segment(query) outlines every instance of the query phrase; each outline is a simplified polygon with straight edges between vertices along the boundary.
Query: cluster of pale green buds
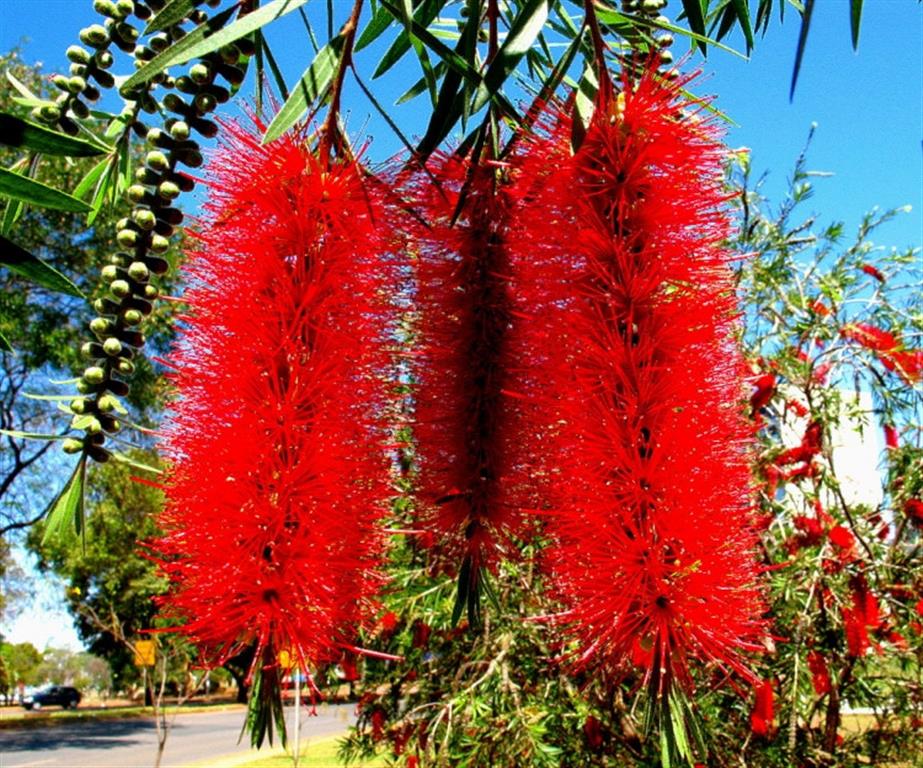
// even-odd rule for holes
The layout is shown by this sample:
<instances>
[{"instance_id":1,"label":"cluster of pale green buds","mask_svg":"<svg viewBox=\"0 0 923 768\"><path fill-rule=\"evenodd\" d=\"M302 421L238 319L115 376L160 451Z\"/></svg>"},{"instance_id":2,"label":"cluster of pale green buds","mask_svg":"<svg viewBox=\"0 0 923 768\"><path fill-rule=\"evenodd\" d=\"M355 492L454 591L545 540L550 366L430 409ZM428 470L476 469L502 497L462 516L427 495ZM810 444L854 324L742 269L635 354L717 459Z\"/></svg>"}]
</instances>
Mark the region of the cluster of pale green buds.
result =
<instances>
[{"instance_id":1,"label":"cluster of pale green buds","mask_svg":"<svg viewBox=\"0 0 923 768\"><path fill-rule=\"evenodd\" d=\"M63 449L69 453L85 452L96 461L107 461L110 455L105 447L106 435L118 433L122 426L116 415L124 410L119 400L130 392L127 379L134 373L138 351L146 342L140 328L159 294L157 279L168 272L171 239L184 216L174 202L181 193L191 191L195 183L179 167L197 168L204 161L195 135L215 137L219 126L206 116L232 95L229 89L241 84L245 74L239 62L253 53L251 41L242 40L194 62L184 75L174 78L163 71L144 84L120 94L129 102L120 119L150 145L126 193L132 205L131 213L117 222L118 250L100 272L106 293L92 302L97 315L88 326L94 338L80 348L88 364L76 385L80 396L70 402L73 429L84 431L84 438L64 440ZM81 118L90 113L84 101L99 99L99 91L88 80L108 89L116 82L107 70L112 64L111 44L133 55L135 67L140 68L186 34L182 23L201 24L209 18L206 12L193 7L183 19L139 44L140 31L127 21L132 14L144 21L165 7L167 0L95 0L94 7L106 21L81 30L80 41L90 49L74 45L66 52L71 63L71 76L56 75L54 82L63 92L53 111L46 105L40 119L72 134L78 128L69 115ZM169 112L161 127L148 127L139 120L139 113L159 114ZM152 92L158 85L170 90L158 103ZM206 0L214 8L221 0ZM215 82L220 76L228 86Z\"/></svg>"},{"instance_id":2,"label":"cluster of pale green buds","mask_svg":"<svg viewBox=\"0 0 923 768\"><path fill-rule=\"evenodd\" d=\"M625 12L647 18L656 25L671 24L670 19L662 14L669 0L623 0L622 7ZM673 79L680 73L672 67L674 60L673 53L669 50L675 40L669 32L663 31L654 38L654 43L659 51L660 64L666 77Z\"/></svg>"}]
</instances>

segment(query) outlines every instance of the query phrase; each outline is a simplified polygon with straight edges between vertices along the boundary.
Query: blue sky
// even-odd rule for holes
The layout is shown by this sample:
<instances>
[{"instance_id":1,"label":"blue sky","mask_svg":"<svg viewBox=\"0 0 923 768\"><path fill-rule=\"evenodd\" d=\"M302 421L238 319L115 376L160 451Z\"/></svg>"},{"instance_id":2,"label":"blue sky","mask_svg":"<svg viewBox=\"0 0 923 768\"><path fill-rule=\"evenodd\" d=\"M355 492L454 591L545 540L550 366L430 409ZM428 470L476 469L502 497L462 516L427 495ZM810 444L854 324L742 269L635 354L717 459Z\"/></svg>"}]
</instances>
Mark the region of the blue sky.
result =
<instances>
[{"instance_id":1,"label":"blue sky","mask_svg":"<svg viewBox=\"0 0 923 768\"><path fill-rule=\"evenodd\" d=\"M717 94L717 106L737 124L729 128L728 144L751 148L754 170L769 172L767 190L777 202L812 123L818 123L808 166L833 173L833 178L819 180L810 206L822 222L841 219L852 232L865 212L875 206L888 208L911 205L913 209L880 229L875 241L882 246L920 246L923 240L923 11L917 0L869 0L865 5L858 53L853 52L850 41L848 0L825 0L816 4L815 17L795 98L790 103L788 93L798 31L798 15L789 7L783 26L775 19L764 39L759 39L749 62L720 51L711 51L707 60L692 59L707 74L698 87L699 94ZM23 53L27 61L42 61L47 72L66 70L65 48L76 41L79 28L98 21L90 0L0 0L0 48L6 50L28 37ZM14 640L29 640L37 646L77 644L65 612L55 611L52 587L44 586L41 599L15 623L2 629ZM269 30L272 46L290 83L302 73L311 49L296 13ZM363 131L373 140L369 156L382 160L400 147L379 118L369 118L366 104L347 95L350 128ZM374 84L383 104L388 105L420 75L411 60ZM409 135L423 133L426 103L421 99L394 111L395 117ZM380 49L371 48L358 63L368 71ZM309 14L321 16L326 3L308 3ZM334 0L338 12L348 9L344 0ZM729 44L742 49L742 40L732 39Z\"/></svg>"}]
</instances>

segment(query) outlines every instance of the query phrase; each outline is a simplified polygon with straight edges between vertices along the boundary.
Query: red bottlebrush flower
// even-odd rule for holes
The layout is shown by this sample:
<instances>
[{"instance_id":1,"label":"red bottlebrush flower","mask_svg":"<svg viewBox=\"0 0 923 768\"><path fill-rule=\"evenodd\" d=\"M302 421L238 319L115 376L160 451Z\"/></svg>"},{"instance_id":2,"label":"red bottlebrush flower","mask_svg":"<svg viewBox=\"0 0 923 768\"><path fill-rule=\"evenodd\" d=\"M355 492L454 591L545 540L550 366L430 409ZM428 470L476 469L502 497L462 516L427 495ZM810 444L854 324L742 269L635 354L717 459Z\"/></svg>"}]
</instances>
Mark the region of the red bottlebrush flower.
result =
<instances>
[{"instance_id":1,"label":"red bottlebrush flower","mask_svg":"<svg viewBox=\"0 0 923 768\"><path fill-rule=\"evenodd\" d=\"M904 512L916 526L923 528L923 500L912 498L905 501L904 506Z\"/></svg>"},{"instance_id":2,"label":"red bottlebrush flower","mask_svg":"<svg viewBox=\"0 0 923 768\"><path fill-rule=\"evenodd\" d=\"M384 735L384 727L386 718L383 710L379 709L375 709L370 716L370 720L372 728L372 738L374 742L380 741Z\"/></svg>"},{"instance_id":3,"label":"red bottlebrush flower","mask_svg":"<svg viewBox=\"0 0 923 768\"><path fill-rule=\"evenodd\" d=\"M595 716L589 715L586 719L583 726L583 731L589 748L594 752L599 751L602 747L604 738L601 723Z\"/></svg>"},{"instance_id":4,"label":"red bottlebrush flower","mask_svg":"<svg viewBox=\"0 0 923 768\"><path fill-rule=\"evenodd\" d=\"M754 420L758 425L762 423L761 411L771 400L776 390L777 378L774 374L768 373L758 377L754 383L755 390L750 398L751 413Z\"/></svg>"},{"instance_id":5,"label":"red bottlebrush flower","mask_svg":"<svg viewBox=\"0 0 923 768\"><path fill-rule=\"evenodd\" d=\"M802 402L793 398L786 401L787 406L799 417L803 418L808 415L808 410Z\"/></svg>"},{"instance_id":6,"label":"red bottlebrush flower","mask_svg":"<svg viewBox=\"0 0 923 768\"><path fill-rule=\"evenodd\" d=\"M482 569L495 567L497 558L510 551L509 538L523 535L524 509L533 505L534 485L527 472L537 436L524 416L530 405L524 372L529 366L528 352L516 340L520 319L514 316L508 247L510 195L507 170L481 159L477 165L450 157L436 159L430 172L422 175L417 196L430 227L420 235L417 265L417 296L420 318L417 336L415 407L415 431L419 460L419 487L424 527L436 530L443 561L459 571L459 603L467 603L471 623L477 622L479 577Z\"/></svg>"},{"instance_id":7,"label":"red bottlebrush flower","mask_svg":"<svg viewBox=\"0 0 923 768\"><path fill-rule=\"evenodd\" d=\"M413 626L413 647L418 648L424 648L428 645L432 630L429 624L421 620L417 620Z\"/></svg>"},{"instance_id":8,"label":"red bottlebrush flower","mask_svg":"<svg viewBox=\"0 0 923 768\"><path fill-rule=\"evenodd\" d=\"M231 124L228 141L208 169L212 194L187 264L189 316L172 359L178 399L170 406L163 446L170 463L166 507L159 520L165 535L153 546L173 589L166 601L166 612L187 620L179 629L199 646L207 663L217 664L245 649L256 647L252 672L275 671L279 650L288 649L300 667L337 660L371 614L380 579L374 573L384 543L376 522L389 508L387 433L380 421L386 406L384 378L389 370L390 309L379 296L389 263L379 198L356 162L326 163L312 154L302 136L289 136L264 147L256 135Z\"/></svg>"},{"instance_id":9,"label":"red bottlebrush flower","mask_svg":"<svg viewBox=\"0 0 923 768\"><path fill-rule=\"evenodd\" d=\"M860 613L853 609L843 607L842 612L848 655L855 658L860 658L865 655L870 647L870 642L864 618Z\"/></svg>"},{"instance_id":10,"label":"red bottlebrush flower","mask_svg":"<svg viewBox=\"0 0 923 768\"><path fill-rule=\"evenodd\" d=\"M895 450L899 449L899 431L892 425L887 424L883 426L886 448L890 450Z\"/></svg>"},{"instance_id":11,"label":"red bottlebrush flower","mask_svg":"<svg viewBox=\"0 0 923 768\"><path fill-rule=\"evenodd\" d=\"M815 546L823 540L825 532L825 528L821 521L817 518L800 515L793 518L793 523L800 533L798 539L799 545L803 547L810 547Z\"/></svg>"},{"instance_id":12,"label":"red bottlebrush flower","mask_svg":"<svg viewBox=\"0 0 923 768\"><path fill-rule=\"evenodd\" d=\"M813 301L810 307L814 313L821 317L826 317L830 315L830 310L820 299Z\"/></svg>"},{"instance_id":13,"label":"red bottlebrush flower","mask_svg":"<svg viewBox=\"0 0 923 768\"><path fill-rule=\"evenodd\" d=\"M841 525L837 525L830 529L829 534L829 539L835 546L841 550L841 557L845 556L851 558L855 552L856 541L855 537L849 529Z\"/></svg>"},{"instance_id":14,"label":"red bottlebrush flower","mask_svg":"<svg viewBox=\"0 0 923 768\"><path fill-rule=\"evenodd\" d=\"M774 694L772 681L766 680L757 684L755 692L755 705L750 717L751 729L754 735L766 737L772 733L774 717Z\"/></svg>"},{"instance_id":15,"label":"red bottlebrush flower","mask_svg":"<svg viewBox=\"0 0 923 768\"><path fill-rule=\"evenodd\" d=\"M801 462L811 462L815 456L819 454L822 448L823 426L818 420L813 420L807 427L799 445L784 451L775 458L774 463L780 467Z\"/></svg>"},{"instance_id":16,"label":"red bottlebrush flower","mask_svg":"<svg viewBox=\"0 0 923 768\"><path fill-rule=\"evenodd\" d=\"M808 666L812 677L812 683L817 695L822 696L830 692L831 688L831 680L826 660L820 652L811 650L808 654L807 659Z\"/></svg>"},{"instance_id":17,"label":"red bottlebrush flower","mask_svg":"<svg viewBox=\"0 0 923 768\"><path fill-rule=\"evenodd\" d=\"M520 226L513 263L518 295L542 350L535 363L558 396L548 395L544 445L561 469L548 517L553 540L547 564L565 609L558 618L578 643L576 665L600 664L617 673L636 660L656 696L692 686L688 667L694 658L712 662L754 681L743 653L760 650L762 600L754 551L749 457L752 429L739 405L745 378L745 363L734 341L736 322L729 257L718 245L729 232L721 178L723 150L700 105L691 104L679 93L688 81L666 86L650 75L625 90L618 104L601 103L579 151L570 158L554 148L567 145L570 129L563 117L546 144L538 140L523 148Z\"/></svg>"},{"instance_id":18,"label":"red bottlebrush flower","mask_svg":"<svg viewBox=\"0 0 923 768\"><path fill-rule=\"evenodd\" d=\"M907 350L899 338L893 334L878 327L863 323L850 323L840 328L840 335L845 339L853 341L876 353L883 366L909 384L913 384L923 379L923 350Z\"/></svg>"},{"instance_id":19,"label":"red bottlebrush flower","mask_svg":"<svg viewBox=\"0 0 923 768\"><path fill-rule=\"evenodd\" d=\"M879 282L884 283L886 279L883 273L876 267L870 264L863 264L860 268L862 272L872 277Z\"/></svg>"}]
</instances>

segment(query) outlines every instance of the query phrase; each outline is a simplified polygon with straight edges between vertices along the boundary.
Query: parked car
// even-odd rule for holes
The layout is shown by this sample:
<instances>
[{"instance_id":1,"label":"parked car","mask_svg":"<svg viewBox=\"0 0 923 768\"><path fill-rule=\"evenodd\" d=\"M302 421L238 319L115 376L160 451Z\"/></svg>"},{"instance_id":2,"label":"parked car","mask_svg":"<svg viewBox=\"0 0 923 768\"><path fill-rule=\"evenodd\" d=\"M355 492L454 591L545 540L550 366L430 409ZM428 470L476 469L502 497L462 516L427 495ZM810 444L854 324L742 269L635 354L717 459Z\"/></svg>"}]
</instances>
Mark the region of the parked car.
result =
<instances>
[{"instance_id":1,"label":"parked car","mask_svg":"<svg viewBox=\"0 0 923 768\"><path fill-rule=\"evenodd\" d=\"M59 686L50 686L23 697L22 706L29 710L38 710L45 706L59 705L65 709L76 708L81 700L81 693L73 687Z\"/></svg>"}]
</instances>

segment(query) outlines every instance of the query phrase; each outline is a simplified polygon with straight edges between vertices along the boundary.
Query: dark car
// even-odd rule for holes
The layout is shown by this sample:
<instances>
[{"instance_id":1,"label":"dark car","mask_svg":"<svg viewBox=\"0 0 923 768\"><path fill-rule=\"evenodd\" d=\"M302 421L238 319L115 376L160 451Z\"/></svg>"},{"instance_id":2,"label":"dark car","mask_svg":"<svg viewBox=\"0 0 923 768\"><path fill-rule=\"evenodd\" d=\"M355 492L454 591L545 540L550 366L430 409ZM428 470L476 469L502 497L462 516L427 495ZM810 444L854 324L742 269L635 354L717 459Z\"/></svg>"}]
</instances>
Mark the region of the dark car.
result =
<instances>
[{"instance_id":1,"label":"dark car","mask_svg":"<svg viewBox=\"0 0 923 768\"><path fill-rule=\"evenodd\" d=\"M22 705L28 710L38 710L45 706L58 705L66 709L77 707L81 699L81 693L73 687L57 686L49 686L23 698Z\"/></svg>"}]
</instances>

